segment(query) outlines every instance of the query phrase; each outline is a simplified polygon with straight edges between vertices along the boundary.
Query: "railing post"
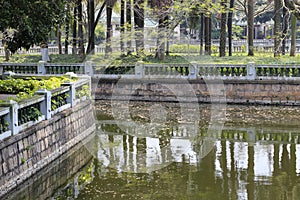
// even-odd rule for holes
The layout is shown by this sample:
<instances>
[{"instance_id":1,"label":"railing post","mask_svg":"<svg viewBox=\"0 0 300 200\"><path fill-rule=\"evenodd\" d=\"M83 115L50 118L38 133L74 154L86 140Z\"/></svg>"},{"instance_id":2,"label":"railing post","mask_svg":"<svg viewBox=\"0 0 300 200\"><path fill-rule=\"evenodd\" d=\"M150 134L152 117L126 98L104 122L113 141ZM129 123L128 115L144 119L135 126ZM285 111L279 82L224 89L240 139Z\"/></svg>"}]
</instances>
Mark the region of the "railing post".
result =
<instances>
[{"instance_id":1,"label":"railing post","mask_svg":"<svg viewBox=\"0 0 300 200\"><path fill-rule=\"evenodd\" d=\"M39 61L38 66L38 74L45 75L46 73L45 63L47 62L43 61Z\"/></svg>"},{"instance_id":2,"label":"railing post","mask_svg":"<svg viewBox=\"0 0 300 200\"><path fill-rule=\"evenodd\" d=\"M3 67L4 66L0 65L0 72L1 76L3 73Z\"/></svg>"},{"instance_id":3,"label":"railing post","mask_svg":"<svg viewBox=\"0 0 300 200\"><path fill-rule=\"evenodd\" d=\"M198 71L197 67L197 63L195 62L191 62L191 65L189 65L189 73L188 78L191 79L196 79L197 77Z\"/></svg>"},{"instance_id":4,"label":"railing post","mask_svg":"<svg viewBox=\"0 0 300 200\"><path fill-rule=\"evenodd\" d=\"M19 107L18 103L12 100L11 99L9 103L10 105L10 120L9 124L13 136L14 135L15 135L19 133L18 120L18 111Z\"/></svg>"},{"instance_id":5,"label":"railing post","mask_svg":"<svg viewBox=\"0 0 300 200\"><path fill-rule=\"evenodd\" d=\"M94 75L92 61L87 61L86 60L85 65L84 73L90 76L93 76Z\"/></svg>"},{"instance_id":6,"label":"railing post","mask_svg":"<svg viewBox=\"0 0 300 200\"><path fill-rule=\"evenodd\" d=\"M76 105L76 100L75 102L76 97L75 96L76 92L75 87L75 83L63 83L60 85L65 86L69 86L69 90L68 94L69 96L67 98L67 103L70 103L72 108L74 106Z\"/></svg>"},{"instance_id":7,"label":"railing post","mask_svg":"<svg viewBox=\"0 0 300 200\"><path fill-rule=\"evenodd\" d=\"M42 102L41 103L41 111L43 115L44 115L46 119L50 119L51 117L51 96L52 96L51 92L46 90L47 89L42 89L35 92L35 94L39 95L43 95L45 96L45 100Z\"/></svg>"},{"instance_id":8,"label":"railing post","mask_svg":"<svg viewBox=\"0 0 300 200\"><path fill-rule=\"evenodd\" d=\"M256 70L255 63L253 62L249 62L247 66L247 79L250 80L255 80L256 76Z\"/></svg>"},{"instance_id":9,"label":"railing post","mask_svg":"<svg viewBox=\"0 0 300 200\"><path fill-rule=\"evenodd\" d=\"M143 62L139 61L138 61L135 66L135 74L136 78L143 78L144 76L144 67Z\"/></svg>"},{"instance_id":10,"label":"railing post","mask_svg":"<svg viewBox=\"0 0 300 200\"><path fill-rule=\"evenodd\" d=\"M251 128L252 129L247 130L248 138L247 137L247 142L250 142L255 143L256 141L256 133L255 129Z\"/></svg>"}]
</instances>

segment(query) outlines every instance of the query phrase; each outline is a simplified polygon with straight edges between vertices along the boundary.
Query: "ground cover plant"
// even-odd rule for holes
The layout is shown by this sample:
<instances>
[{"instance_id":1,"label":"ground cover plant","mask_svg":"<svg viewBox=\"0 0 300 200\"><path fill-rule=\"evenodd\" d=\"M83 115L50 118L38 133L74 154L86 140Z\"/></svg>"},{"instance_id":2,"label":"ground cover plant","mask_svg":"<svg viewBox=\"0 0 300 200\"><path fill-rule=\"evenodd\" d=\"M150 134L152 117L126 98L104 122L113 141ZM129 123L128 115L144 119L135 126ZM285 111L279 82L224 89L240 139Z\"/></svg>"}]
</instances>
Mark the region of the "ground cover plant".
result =
<instances>
[{"instance_id":1,"label":"ground cover plant","mask_svg":"<svg viewBox=\"0 0 300 200\"><path fill-rule=\"evenodd\" d=\"M0 94L16 95L17 98L12 99L18 101L28 98L32 97L37 90L42 89L52 90L60 87L62 83L67 82L65 81L70 81L70 79L62 76L63 77L51 77L48 79L38 79L34 77L24 79L11 77L7 79L3 80L0 80Z\"/></svg>"}]
</instances>

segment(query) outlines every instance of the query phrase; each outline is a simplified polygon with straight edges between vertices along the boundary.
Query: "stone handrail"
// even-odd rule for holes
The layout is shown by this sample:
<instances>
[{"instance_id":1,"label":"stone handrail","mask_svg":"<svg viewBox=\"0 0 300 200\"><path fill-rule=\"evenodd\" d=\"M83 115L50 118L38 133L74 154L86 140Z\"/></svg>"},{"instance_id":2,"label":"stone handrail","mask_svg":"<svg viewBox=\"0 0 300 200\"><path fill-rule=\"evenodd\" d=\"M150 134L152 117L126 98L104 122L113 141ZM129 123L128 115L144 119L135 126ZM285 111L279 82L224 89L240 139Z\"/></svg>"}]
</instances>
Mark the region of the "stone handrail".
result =
<instances>
[{"instance_id":1,"label":"stone handrail","mask_svg":"<svg viewBox=\"0 0 300 200\"><path fill-rule=\"evenodd\" d=\"M0 107L0 140L11 135L11 132L9 127L10 125L10 119L9 121L10 117L9 115L10 111L10 108L8 107Z\"/></svg>"},{"instance_id":2,"label":"stone handrail","mask_svg":"<svg viewBox=\"0 0 300 200\"><path fill-rule=\"evenodd\" d=\"M30 126L31 126L45 119L49 119L57 113L74 106L78 103L87 99L91 96L90 89L85 91L82 95L80 100L76 100L75 93L77 87L81 87L85 85L89 88L91 88L91 82L90 77L82 76L77 81L69 83L64 83L61 87L54 90L49 91L44 89L36 92L34 96L28 99L18 102L11 100L8 102L0 103L0 140L16 134Z\"/></svg>"},{"instance_id":3,"label":"stone handrail","mask_svg":"<svg viewBox=\"0 0 300 200\"><path fill-rule=\"evenodd\" d=\"M18 64L8 63L0 64L0 74L9 72L7 71L12 71L17 74L36 74L41 75L64 74L67 72L72 72L78 74L84 74L96 78L129 78L133 79L146 78L171 78L178 77L176 78L197 79L201 78L214 79L224 79L222 80L233 79L242 80L276 79L280 80L285 79L295 79L300 78L300 64L271 64L265 65L252 63L244 64L213 64L183 63L150 64L145 64L141 62L138 62L134 64L126 65L110 65L98 64L88 61L84 63L66 64L54 64L41 61L37 64L32 63L28 64Z\"/></svg>"}]
</instances>

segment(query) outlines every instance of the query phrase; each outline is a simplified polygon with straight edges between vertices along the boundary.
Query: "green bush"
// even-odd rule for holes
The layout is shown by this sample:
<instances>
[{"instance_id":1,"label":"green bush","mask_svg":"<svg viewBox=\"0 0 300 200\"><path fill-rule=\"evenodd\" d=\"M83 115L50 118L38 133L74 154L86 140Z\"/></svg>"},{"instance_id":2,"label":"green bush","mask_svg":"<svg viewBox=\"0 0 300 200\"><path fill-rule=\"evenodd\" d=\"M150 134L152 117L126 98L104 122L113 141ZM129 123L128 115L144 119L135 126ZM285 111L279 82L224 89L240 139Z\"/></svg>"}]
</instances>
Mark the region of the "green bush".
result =
<instances>
[{"instance_id":1,"label":"green bush","mask_svg":"<svg viewBox=\"0 0 300 200\"><path fill-rule=\"evenodd\" d=\"M194 53L198 53L200 51L200 47L198 45L194 45L182 44L183 45L173 44L175 45L171 45L170 48L170 52L173 53L189 53L187 52Z\"/></svg>"},{"instance_id":2,"label":"green bush","mask_svg":"<svg viewBox=\"0 0 300 200\"><path fill-rule=\"evenodd\" d=\"M52 77L49 79L36 80L34 77L28 80L21 79L11 78L4 80L0 80L0 93L3 94L16 94L17 96L17 101L33 96L36 91L40 89L44 89L51 90L57 88L59 88L63 82L69 81L71 79L64 77Z\"/></svg>"}]
</instances>

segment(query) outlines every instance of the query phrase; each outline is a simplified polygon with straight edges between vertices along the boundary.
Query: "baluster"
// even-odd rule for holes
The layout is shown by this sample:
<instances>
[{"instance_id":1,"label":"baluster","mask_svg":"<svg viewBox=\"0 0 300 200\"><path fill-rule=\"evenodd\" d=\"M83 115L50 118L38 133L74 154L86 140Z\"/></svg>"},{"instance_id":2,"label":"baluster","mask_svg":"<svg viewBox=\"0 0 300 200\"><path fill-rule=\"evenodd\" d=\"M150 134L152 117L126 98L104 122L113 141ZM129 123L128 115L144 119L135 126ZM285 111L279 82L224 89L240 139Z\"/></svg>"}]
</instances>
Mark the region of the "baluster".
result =
<instances>
[{"instance_id":1,"label":"baluster","mask_svg":"<svg viewBox=\"0 0 300 200\"><path fill-rule=\"evenodd\" d=\"M164 75L164 66L159 66L158 69L159 69L159 73L160 75Z\"/></svg>"},{"instance_id":2,"label":"baluster","mask_svg":"<svg viewBox=\"0 0 300 200\"><path fill-rule=\"evenodd\" d=\"M209 67L207 65L204 70L204 74L202 75L207 76L208 76L209 72L208 73Z\"/></svg>"},{"instance_id":3,"label":"baluster","mask_svg":"<svg viewBox=\"0 0 300 200\"><path fill-rule=\"evenodd\" d=\"M186 66L185 69L185 75L188 76L189 74L189 66Z\"/></svg>"},{"instance_id":4,"label":"baluster","mask_svg":"<svg viewBox=\"0 0 300 200\"><path fill-rule=\"evenodd\" d=\"M175 66L175 72L176 74L174 75L178 75L179 72L180 74L179 67L177 66Z\"/></svg>"},{"instance_id":5,"label":"baluster","mask_svg":"<svg viewBox=\"0 0 300 200\"><path fill-rule=\"evenodd\" d=\"M227 69L227 73L228 75L226 76L232 76L233 75L233 71L232 67L228 67Z\"/></svg>"},{"instance_id":6,"label":"baluster","mask_svg":"<svg viewBox=\"0 0 300 200\"><path fill-rule=\"evenodd\" d=\"M258 72L259 76L263 76L263 68L261 66L259 69L258 67Z\"/></svg>"}]
</instances>

